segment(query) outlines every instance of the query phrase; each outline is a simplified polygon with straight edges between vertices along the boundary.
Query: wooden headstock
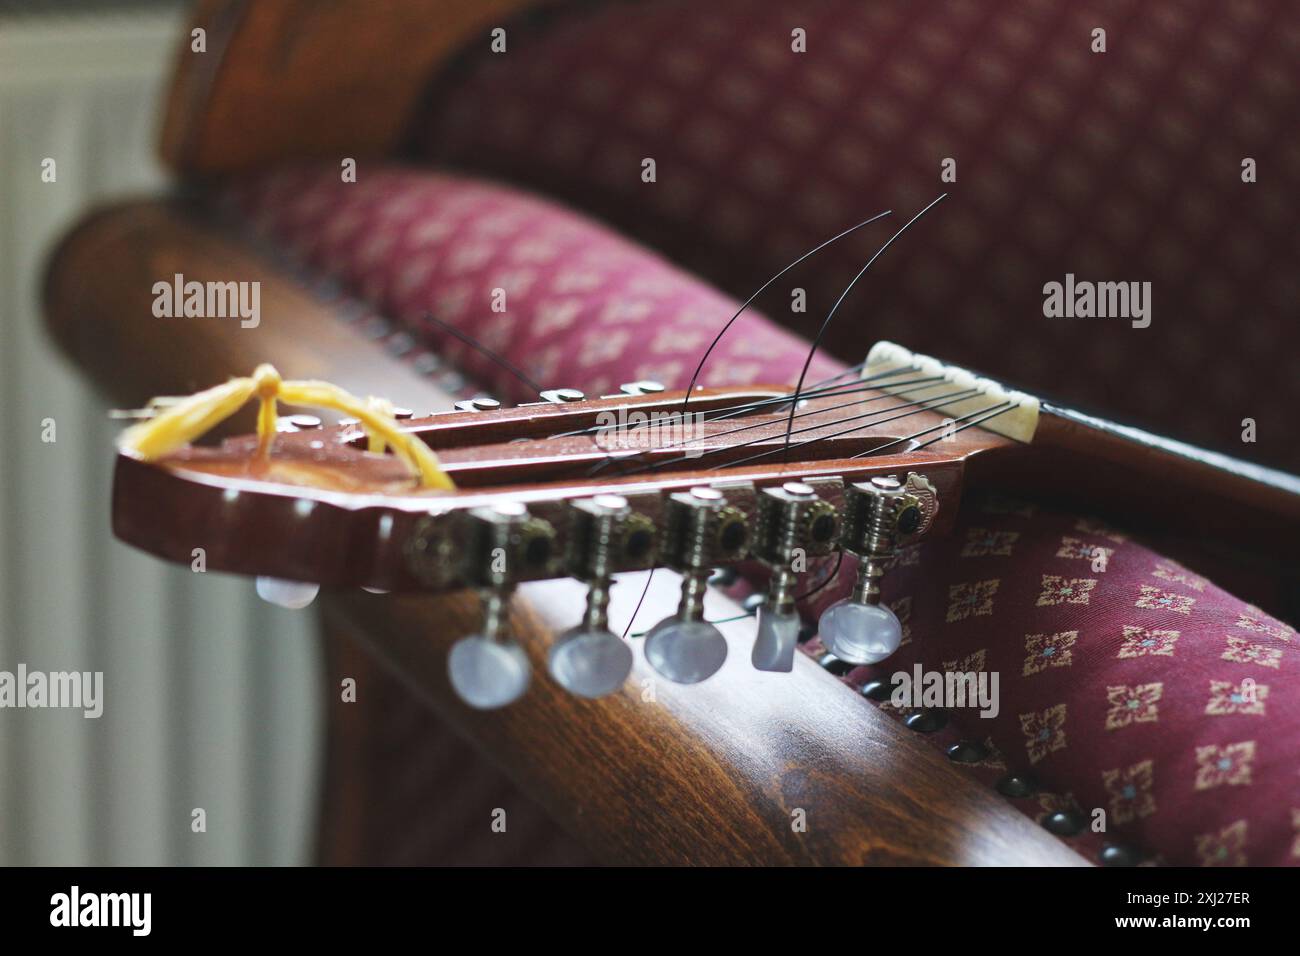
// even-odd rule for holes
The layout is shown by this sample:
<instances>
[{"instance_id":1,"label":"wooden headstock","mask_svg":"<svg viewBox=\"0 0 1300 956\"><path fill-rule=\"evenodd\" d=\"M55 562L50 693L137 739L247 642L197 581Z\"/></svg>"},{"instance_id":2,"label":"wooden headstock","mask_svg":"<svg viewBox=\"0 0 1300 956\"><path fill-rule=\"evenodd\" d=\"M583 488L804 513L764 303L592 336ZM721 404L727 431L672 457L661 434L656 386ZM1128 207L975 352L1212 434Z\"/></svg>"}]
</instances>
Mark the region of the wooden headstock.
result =
<instances>
[{"instance_id":1,"label":"wooden headstock","mask_svg":"<svg viewBox=\"0 0 1300 956\"><path fill-rule=\"evenodd\" d=\"M664 496L697 487L718 488L752 531L758 489L793 481L808 482L838 512L845 484L913 471L926 474L943 501L957 501L965 462L976 453L1010 450L1016 442L974 426L943 438L947 415L918 408L915 399L861 386L841 385L841 391L801 400L787 453L788 389L752 387L697 390L688 401L676 392L444 413L406 420L402 426L432 447L458 488L450 493L417 488L397 458L367 453L363 431L347 424L300 429L288 422L276 439L269 463L258 458L256 435L235 437L213 447L192 446L150 464L119 454L113 495L113 529L120 539L169 560L189 563L195 548L204 548L208 569L321 583L391 590L447 590L475 584L469 513L510 501L549 530L534 562L517 570L518 581L564 576L574 502L610 492L623 496L657 538ZM614 572L648 567L658 549L651 546L620 558ZM908 450L907 436L928 431L923 440L942 438L924 449ZM951 508L939 510L939 529L951 521Z\"/></svg>"},{"instance_id":2,"label":"wooden headstock","mask_svg":"<svg viewBox=\"0 0 1300 956\"><path fill-rule=\"evenodd\" d=\"M448 662L452 683L464 700L480 708L504 706L525 693L531 669L523 649L505 633L506 605L518 584L570 576L589 585L584 624L560 637L548 664L557 681L579 696L602 696L620 687L632 665L631 651L607 628L606 609L614 574L666 566L682 574L680 606L646 633L645 655L652 666L674 682L695 683L715 673L727 655L726 641L701 612L710 569L756 558L771 571L751 660L759 670L790 671L800 622L794 608L801 558L838 550L855 556L859 578L852 595L821 613L822 643L847 663L875 663L897 649L902 627L880 600L879 580L895 547L918 535L950 527L970 463L987 475L1064 475L1076 486L1081 452L1110 453L1137 475L1159 473L1163 484L1242 501L1237 522L1296 511L1295 480L1068 413L957 368L883 342L872 349L860 380L831 380L804 390L752 387L624 394L588 400L568 389L544 393L545 401L509 408L471 401L454 411L393 423L347 397L340 401L366 418L366 428L290 417L274 431L274 399L264 393L260 434L232 438L215 447L187 446L145 462L130 442L118 459L112 521L119 538L165 558L186 562L202 547L208 568L265 577L291 604L300 589L275 580L386 591L480 590L483 600L483 631L456 643ZM288 395L313 396L333 386L283 382L266 366L257 375L188 399L159 417L160 433L210 395L284 387ZM378 428L401 456L370 453ZM1159 493L1159 484L1137 480L1125 488Z\"/></svg>"}]
</instances>

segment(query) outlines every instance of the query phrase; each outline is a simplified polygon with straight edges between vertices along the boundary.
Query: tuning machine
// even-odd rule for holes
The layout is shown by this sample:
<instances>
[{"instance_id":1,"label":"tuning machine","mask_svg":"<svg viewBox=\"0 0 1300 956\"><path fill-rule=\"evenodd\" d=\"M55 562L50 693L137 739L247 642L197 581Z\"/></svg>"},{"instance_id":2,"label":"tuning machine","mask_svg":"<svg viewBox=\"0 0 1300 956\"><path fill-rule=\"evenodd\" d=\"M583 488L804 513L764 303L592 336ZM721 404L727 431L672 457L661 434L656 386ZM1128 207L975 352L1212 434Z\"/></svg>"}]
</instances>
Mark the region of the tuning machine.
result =
<instances>
[{"instance_id":1,"label":"tuning machine","mask_svg":"<svg viewBox=\"0 0 1300 956\"><path fill-rule=\"evenodd\" d=\"M526 653L508 634L508 601L520 575L546 570L554 564L554 530L548 522L531 516L523 503L505 502L493 506L472 509L465 514L471 528L468 572L481 589L484 621L481 631L455 642L449 656L449 675L454 691L471 706L481 709L492 709L511 704L527 690L531 669Z\"/></svg>"},{"instance_id":2,"label":"tuning machine","mask_svg":"<svg viewBox=\"0 0 1300 956\"><path fill-rule=\"evenodd\" d=\"M286 580L263 576L257 576L255 584L256 593L262 600L277 606L293 610L300 610L310 605L319 594L320 584Z\"/></svg>"},{"instance_id":3,"label":"tuning machine","mask_svg":"<svg viewBox=\"0 0 1300 956\"><path fill-rule=\"evenodd\" d=\"M576 695L594 699L619 689L632 669L633 653L625 641L609 630L607 612L614 567L628 570L648 566L653 559L655 527L646 516L633 512L625 498L607 493L571 503L568 568L573 577L588 583L587 605L582 623L558 636L548 655L548 669L558 684Z\"/></svg>"},{"instance_id":4,"label":"tuning machine","mask_svg":"<svg viewBox=\"0 0 1300 956\"><path fill-rule=\"evenodd\" d=\"M930 528L939 505L935 487L923 476L910 472L903 483L894 477L876 477L867 482L847 486L841 534L841 547L859 558L858 578L852 595L825 609L818 624L822 640L832 655L851 664L873 664L891 655L901 643L902 629L895 613L880 604L879 582L887 560L902 541L922 535Z\"/></svg>"},{"instance_id":5,"label":"tuning machine","mask_svg":"<svg viewBox=\"0 0 1300 956\"><path fill-rule=\"evenodd\" d=\"M832 550L840 530L839 514L831 503L819 497L812 486L801 482L788 482L781 486L762 489L758 497L757 532L753 552L772 570L768 593L758 611L758 631L752 655L753 666L762 671L791 672L801 623L794 607L794 588L797 580L796 567L802 559L827 554Z\"/></svg>"},{"instance_id":6,"label":"tuning machine","mask_svg":"<svg viewBox=\"0 0 1300 956\"><path fill-rule=\"evenodd\" d=\"M719 670L727 655L727 642L716 626L703 620L703 601L708 576L715 565L738 561L745 555L750 535L745 513L728 504L724 493L712 487L697 487L687 492L673 493L664 502L664 563L683 574L682 594L677 613L659 622L648 632L645 647L646 658L654 669L667 678L680 683L694 683L704 680Z\"/></svg>"}]
</instances>

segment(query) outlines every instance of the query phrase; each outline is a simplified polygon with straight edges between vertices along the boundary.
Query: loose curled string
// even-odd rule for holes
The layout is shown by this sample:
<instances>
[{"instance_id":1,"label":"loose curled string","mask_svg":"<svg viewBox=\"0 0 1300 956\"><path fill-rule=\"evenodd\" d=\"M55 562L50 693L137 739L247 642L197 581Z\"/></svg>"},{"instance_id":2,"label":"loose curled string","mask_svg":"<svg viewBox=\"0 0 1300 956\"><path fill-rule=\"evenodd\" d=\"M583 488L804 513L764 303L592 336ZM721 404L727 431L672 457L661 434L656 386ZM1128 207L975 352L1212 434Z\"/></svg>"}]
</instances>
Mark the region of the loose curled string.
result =
<instances>
[{"instance_id":1,"label":"loose curled string","mask_svg":"<svg viewBox=\"0 0 1300 956\"><path fill-rule=\"evenodd\" d=\"M273 365L260 364L251 377L233 378L226 383L165 404L156 401L151 405L165 409L149 420L127 428L119 437L117 447L146 461L154 461L196 440L256 397L259 402L257 425L258 442L257 455L267 461L276 432L277 403L332 409L356 418L369 436L369 451L382 452L390 446L396 456L406 463L425 489L454 490L454 485L431 449L415 435L403 431L391 413L391 404L376 400L364 401L327 382L312 380L283 380Z\"/></svg>"}]
</instances>

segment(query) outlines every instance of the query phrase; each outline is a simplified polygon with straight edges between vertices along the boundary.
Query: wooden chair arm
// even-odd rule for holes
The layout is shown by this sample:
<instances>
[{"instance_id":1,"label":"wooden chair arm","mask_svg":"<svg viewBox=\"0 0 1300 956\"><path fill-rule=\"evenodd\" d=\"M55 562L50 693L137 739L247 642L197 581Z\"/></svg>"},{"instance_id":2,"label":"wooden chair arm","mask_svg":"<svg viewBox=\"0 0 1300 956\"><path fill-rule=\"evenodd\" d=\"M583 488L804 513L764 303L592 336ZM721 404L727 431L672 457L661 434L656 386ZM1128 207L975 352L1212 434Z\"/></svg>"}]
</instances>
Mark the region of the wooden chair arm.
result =
<instances>
[{"instance_id":1,"label":"wooden chair arm","mask_svg":"<svg viewBox=\"0 0 1300 956\"><path fill-rule=\"evenodd\" d=\"M521 787L606 860L626 863L1083 864L1081 857L800 654L793 674L776 679L746 667L729 667L705 684L684 688L657 682L655 703L641 699L639 668L625 692L597 701L579 700L560 691L543 673L542 659L553 634L575 622L573 583L549 582L523 588L512 607L513 622L539 671L526 698L501 712L477 713L457 702L447 684L445 659L449 643L478 626L477 602L464 593L445 597L333 594L324 601L331 625L347 629L399 672L428 702L501 765ZM238 241L177 204L136 203L98 214L82 224L56 251L46 281L49 328L64 351L114 400L132 405L155 395L190 392L270 359L286 376L327 378L357 392L383 394L420 411L449 406L449 396L345 327L324 302ZM177 272L196 280L260 280L263 321L254 330L220 319L161 319L152 315L152 284ZM647 600L646 620L667 614L675 606L675 589L656 589ZM795 808L806 811L807 831L797 834L790 824Z\"/></svg>"},{"instance_id":2,"label":"wooden chair arm","mask_svg":"<svg viewBox=\"0 0 1300 956\"><path fill-rule=\"evenodd\" d=\"M539 4L539 0L354 0L321 4L318 0L279 0L271 4L248 0L204 0L198 4L178 50L161 141L162 159L176 171L204 175L258 167L276 159L318 157L353 158L388 155L395 149L434 71L475 35L489 42L488 31L522 8ZM205 50L197 53L192 47L192 29L203 29Z\"/></svg>"}]
</instances>

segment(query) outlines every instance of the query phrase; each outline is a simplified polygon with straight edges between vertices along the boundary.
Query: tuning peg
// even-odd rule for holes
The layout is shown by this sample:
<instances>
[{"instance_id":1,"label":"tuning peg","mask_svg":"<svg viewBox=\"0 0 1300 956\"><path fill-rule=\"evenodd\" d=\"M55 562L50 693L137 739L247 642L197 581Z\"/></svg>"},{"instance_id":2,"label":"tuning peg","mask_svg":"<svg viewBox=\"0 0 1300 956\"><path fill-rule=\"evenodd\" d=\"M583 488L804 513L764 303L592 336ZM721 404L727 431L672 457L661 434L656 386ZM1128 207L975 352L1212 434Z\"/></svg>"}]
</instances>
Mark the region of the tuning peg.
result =
<instances>
[{"instance_id":1,"label":"tuning peg","mask_svg":"<svg viewBox=\"0 0 1300 956\"><path fill-rule=\"evenodd\" d=\"M541 391L540 396L545 402L559 404L581 401L585 399L585 394L580 390L572 388L556 388Z\"/></svg>"},{"instance_id":2,"label":"tuning peg","mask_svg":"<svg viewBox=\"0 0 1300 956\"><path fill-rule=\"evenodd\" d=\"M757 531L754 552L772 571L768 592L758 610L758 629L751 659L754 667L762 671L791 672L800 629L800 621L794 607L795 563L798 558L825 554L830 550L839 532L839 517L833 505L818 497L810 484L789 482L778 488L764 488L759 497Z\"/></svg>"},{"instance_id":3,"label":"tuning peg","mask_svg":"<svg viewBox=\"0 0 1300 956\"><path fill-rule=\"evenodd\" d=\"M555 532L547 522L531 517L523 504L509 502L470 510L471 541L470 567L481 587L484 619L481 631L455 642L449 655L448 672L453 689L467 703L480 710L504 707L521 697L529 684L531 668L523 649L508 634L508 601L520 572L550 564Z\"/></svg>"},{"instance_id":4,"label":"tuning peg","mask_svg":"<svg viewBox=\"0 0 1300 956\"><path fill-rule=\"evenodd\" d=\"M626 499L616 495L602 495L572 503L570 566L574 575L589 584L586 609L582 624L561 634L548 654L548 668L555 680L568 691L582 697L595 698L610 693L622 685L631 670L633 657L630 646L607 628L607 612L611 582L611 560L616 541L631 513Z\"/></svg>"},{"instance_id":5,"label":"tuning peg","mask_svg":"<svg viewBox=\"0 0 1300 956\"><path fill-rule=\"evenodd\" d=\"M845 489L845 511L841 539L843 549L859 556L859 573L852 596L833 604L823 612L819 622L821 636L829 651L837 658L851 664L872 664L884 659L893 653L901 643L902 629L896 614L880 604L879 580L884 575L884 562L893 554L900 538L919 535L929 528L938 507L937 495L932 484L922 476L911 473L903 485L895 477L877 477L868 482L851 485Z\"/></svg>"},{"instance_id":6,"label":"tuning peg","mask_svg":"<svg viewBox=\"0 0 1300 956\"><path fill-rule=\"evenodd\" d=\"M681 683L696 683L709 677L720 669L727 655L726 639L715 626L703 620L703 598L713 565L737 561L743 556L748 540L748 530L744 513L728 505L722 492L708 487L698 487L688 492L672 494L665 502L665 562L683 574L682 594L677 614L659 622L646 634L645 655L653 668L668 679Z\"/></svg>"},{"instance_id":7,"label":"tuning peg","mask_svg":"<svg viewBox=\"0 0 1300 956\"><path fill-rule=\"evenodd\" d=\"M269 603L292 610L302 609L310 605L319 593L320 585L315 583L292 581L263 576L258 576L255 582L256 592L260 598Z\"/></svg>"},{"instance_id":8,"label":"tuning peg","mask_svg":"<svg viewBox=\"0 0 1300 956\"><path fill-rule=\"evenodd\" d=\"M548 656L548 668L556 682L575 695L590 698L603 696L620 688L632 669L633 655L628 643L608 629L607 613L613 566L617 563L630 569L648 563L653 551L654 526L647 518L633 512L624 497L607 494L573 502L571 514L569 567L571 574L589 584L586 610L582 624L559 635Z\"/></svg>"}]
</instances>

